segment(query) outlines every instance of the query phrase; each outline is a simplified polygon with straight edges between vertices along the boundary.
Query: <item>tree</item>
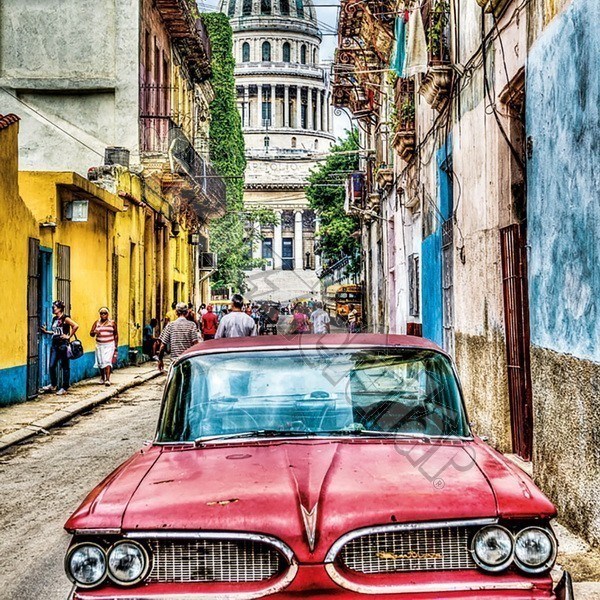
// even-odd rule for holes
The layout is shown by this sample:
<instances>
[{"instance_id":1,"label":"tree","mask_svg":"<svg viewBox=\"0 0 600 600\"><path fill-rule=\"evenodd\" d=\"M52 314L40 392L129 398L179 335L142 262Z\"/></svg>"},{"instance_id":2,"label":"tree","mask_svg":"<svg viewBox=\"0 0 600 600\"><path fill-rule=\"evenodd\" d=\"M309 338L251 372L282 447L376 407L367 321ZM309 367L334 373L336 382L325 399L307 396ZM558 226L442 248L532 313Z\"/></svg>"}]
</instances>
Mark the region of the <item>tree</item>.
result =
<instances>
[{"instance_id":1,"label":"tree","mask_svg":"<svg viewBox=\"0 0 600 600\"><path fill-rule=\"evenodd\" d=\"M331 149L331 153L323 164L314 169L309 178L310 185L307 190L307 196L310 205L319 216L320 226L318 237L319 248L324 264L329 265L344 257L349 256L353 259L352 270L358 269L356 257L360 246L356 238L351 236L359 227L358 218L346 214L344 209L345 195L345 182L347 175L354 171L358 170L359 164L358 150L359 146L358 134L357 130L352 130Z\"/></svg>"}]
</instances>

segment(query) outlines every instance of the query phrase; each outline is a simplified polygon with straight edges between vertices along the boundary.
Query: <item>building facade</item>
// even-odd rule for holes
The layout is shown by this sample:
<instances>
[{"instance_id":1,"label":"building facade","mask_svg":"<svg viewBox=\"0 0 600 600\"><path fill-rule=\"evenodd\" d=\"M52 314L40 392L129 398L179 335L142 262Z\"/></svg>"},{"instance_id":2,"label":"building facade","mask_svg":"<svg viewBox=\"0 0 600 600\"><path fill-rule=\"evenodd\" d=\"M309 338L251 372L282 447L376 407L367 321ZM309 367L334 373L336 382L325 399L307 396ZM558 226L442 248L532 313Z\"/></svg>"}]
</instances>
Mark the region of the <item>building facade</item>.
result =
<instances>
[{"instance_id":1,"label":"building facade","mask_svg":"<svg viewBox=\"0 0 600 600\"><path fill-rule=\"evenodd\" d=\"M210 44L194 7L184 0L165 0L117 3L107 0L92 10L78 2L62 3L58 12L53 2L33 6L7 0L0 7L0 103L20 118L18 194L29 218L33 218L34 231L19 227L16 213L9 207L6 227L14 227L16 238L2 243L17 246L13 268L19 273L6 279L28 285L25 295L20 288L15 296L27 329L17 334L26 340L27 352L0 365L18 371L13 391L0 394L0 403L32 398L47 378L46 349L35 323L50 323L50 301L61 298L81 328L86 355L74 363L74 380L93 375L93 340L86 335L102 304L108 307L119 325L119 363L140 361L143 327L153 317L161 321L174 300L199 304L210 299L209 277L214 267L207 234L209 220L225 211L225 186L205 157L208 152L209 104L213 97L210 82ZM16 182L16 156L1 167L11 172L5 176ZM48 25L42 29L33 25L41 20Z\"/></svg>"},{"instance_id":2,"label":"building facade","mask_svg":"<svg viewBox=\"0 0 600 600\"><path fill-rule=\"evenodd\" d=\"M360 119L366 156L359 174L365 185L349 195L349 207L361 215L369 321L376 329L423 334L455 356L474 430L501 450L533 461L534 478L558 505L562 519L593 542L600 541L600 513L595 490L600 471L598 441L592 432L598 429L597 373L599 368L597 314L600 285L595 250L600 234L600 214L597 201L598 173L595 163L600 122L594 97L598 94L598 79L589 76L598 68L598 31L592 27L600 9L592 0L537 1L473 0L386 3L342 1L340 39L335 68L334 101ZM391 178L377 144L377 131L393 151ZM373 48L375 56L342 54L354 44ZM391 65L389 76L376 75L382 66Z\"/></svg>"},{"instance_id":3,"label":"building facade","mask_svg":"<svg viewBox=\"0 0 600 600\"><path fill-rule=\"evenodd\" d=\"M254 259L264 259L269 270L313 270L319 267L319 257L315 253L315 232L318 226L315 214L309 209L305 194L309 172L333 142L328 75L320 62L319 52L321 40L314 7L310 0L223 0L219 9L229 17L234 33L235 74L239 109L242 120L248 163L245 182L245 205L249 208L267 208L276 212L278 222L271 228L262 228L256 223L252 253Z\"/></svg>"}]
</instances>

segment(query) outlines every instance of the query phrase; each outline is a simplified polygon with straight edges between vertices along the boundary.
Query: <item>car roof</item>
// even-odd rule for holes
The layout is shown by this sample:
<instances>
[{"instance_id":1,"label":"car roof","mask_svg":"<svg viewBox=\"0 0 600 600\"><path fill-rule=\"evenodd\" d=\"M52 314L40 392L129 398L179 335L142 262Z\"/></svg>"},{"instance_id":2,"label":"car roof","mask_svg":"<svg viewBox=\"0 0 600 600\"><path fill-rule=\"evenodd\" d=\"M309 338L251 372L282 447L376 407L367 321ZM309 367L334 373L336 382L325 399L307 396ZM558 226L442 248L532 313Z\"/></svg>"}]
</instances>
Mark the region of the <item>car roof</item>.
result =
<instances>
[{"instance_id":1,"label":"car roof","mask_svg":"<svg viewBox=\"0 0 600 600\"><path fill-rule=\"evenodd\" d=\"M205 353L241 351L268 349L310 350L315 349L339 349L345 347L400 347L426 349L445 353L439 346L427 339L415 336L388 334L357 334L335 333L327 334L279 335L270 335L236 338L225 338L201 342L191 347L180 358L195 354Z\"/></svg>"}]
</instances>

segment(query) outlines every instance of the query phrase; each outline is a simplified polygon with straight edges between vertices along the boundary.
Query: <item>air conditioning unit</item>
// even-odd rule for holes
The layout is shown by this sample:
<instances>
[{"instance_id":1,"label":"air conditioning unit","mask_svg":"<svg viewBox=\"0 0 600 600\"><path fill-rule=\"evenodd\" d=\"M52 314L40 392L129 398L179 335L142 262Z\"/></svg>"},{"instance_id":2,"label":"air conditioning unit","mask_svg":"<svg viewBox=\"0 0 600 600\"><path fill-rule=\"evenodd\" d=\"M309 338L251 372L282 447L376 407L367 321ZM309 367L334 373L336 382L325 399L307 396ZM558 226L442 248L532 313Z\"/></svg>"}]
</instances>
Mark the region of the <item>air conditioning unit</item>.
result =
<instances>
[{"instance_id":1,"label":"air conditioning unit","mask_svg":"<svg viewBox=\"0 0 600 600\"><path fill-rule=\"evenodd\" d=\"M217 268L217 257L216 253L210 252L199 252L199 270L212 270Z\"/></svg>"}]
</instances>

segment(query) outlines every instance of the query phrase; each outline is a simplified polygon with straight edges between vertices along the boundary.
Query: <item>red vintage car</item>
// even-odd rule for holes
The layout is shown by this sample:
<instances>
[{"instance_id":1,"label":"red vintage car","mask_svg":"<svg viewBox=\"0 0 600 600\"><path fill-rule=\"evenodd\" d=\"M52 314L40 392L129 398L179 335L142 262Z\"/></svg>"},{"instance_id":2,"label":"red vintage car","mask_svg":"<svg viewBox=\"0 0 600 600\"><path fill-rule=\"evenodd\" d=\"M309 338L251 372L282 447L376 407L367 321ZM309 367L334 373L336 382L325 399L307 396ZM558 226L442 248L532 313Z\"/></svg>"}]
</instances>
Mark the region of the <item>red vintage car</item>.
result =
<instances>
[{"instance_id":1,"label":"red vintage car","mask_svg":"<svg viewBox=\"0 0 600 600\"><path fill-rule=\"evenodd\" d=\"M556 509L525 474L470 431L457 377L450 358L435 345L418 337L338 334L324 336L268 337L210 341L196 346L175 362L169 373L155 439L100 483L65 524L73 539L65 560L66 571L74 586L72 598L79 600L121 599L224 600L324 598L355 599L572 599L572 587L567 573L554 590L550 573L558 549L550 524Z\"/></svg>"}]
</instances>

